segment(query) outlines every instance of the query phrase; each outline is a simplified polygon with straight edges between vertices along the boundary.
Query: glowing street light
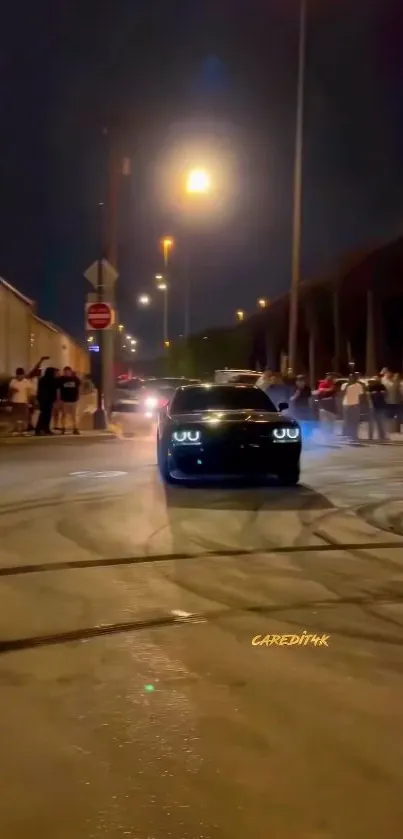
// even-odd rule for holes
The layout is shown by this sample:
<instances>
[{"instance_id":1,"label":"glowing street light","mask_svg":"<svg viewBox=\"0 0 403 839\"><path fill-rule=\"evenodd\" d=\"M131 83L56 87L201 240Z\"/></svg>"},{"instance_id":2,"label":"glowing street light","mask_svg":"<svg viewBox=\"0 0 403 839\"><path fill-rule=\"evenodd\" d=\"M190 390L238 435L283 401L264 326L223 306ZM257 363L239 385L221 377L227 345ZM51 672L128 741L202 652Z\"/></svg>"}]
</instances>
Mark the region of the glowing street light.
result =
<instances>
[{"instance_id":1,"label":"glowing street light","mask_svg":"<svg viewBox=\"0 0 403 839\"><path fill-rule=\"evenodd\" d=\"M267 307L268 303L268 302L266 299L262 298L259 299L258 300L258 306L263 309Z\"/></svg>"},{"instance_id":2,"label":"glowing street light","mask_svg":"<svg viewBox=\"0 0 403 839\"><path fill-rule=\"evenodd\" d=\"M130 341L131 345L135 345L137 344L137 340L135 339L131 339Z\"/></svg>"},{"instance_id":3,"label":"glowing street light","mask_svg":"<svg viewBox=\"0 0 403 839\"><path fill-rule=\"evenodd\" d=\"M236 312L236 316L239 321L243 321L245 316L245 312L243 310L239 310Z\"/></svg>"},{"instance_id":4,"label":"glowing street light","mask_svg":"<svg viewBox=\"0 0 403 839\"><path fill-rule=\"evenodd\" d=\"M141 294L138 299L139 306L140 305L146 307L150 305L151 301L150 295L146 294Z\"/></svg>"},{"instance_id":5,"label":"glowing street light","mask_svg":"<svg viewBox=\"0 0 403 839\"><path fill-rule=\"evenodd\" d=\"M205 170L201 169L193 169L188 175L186 186L186 191L191 194L205 194L209 192L211 184L210 183L210 176Z\"/></svg>"},{"instance_id":6,"label":"glowing street light","mask_svg":"<svg viewBox=\"0 0 403 839\"><path fill-rule=\"evenodd\" d=\"M174 245L174 241L172 237L164 237L162 240L162 247L163 251L164 261L165 268L167 268L169 260L170 251Z\"/></svg>"}]
</instances>

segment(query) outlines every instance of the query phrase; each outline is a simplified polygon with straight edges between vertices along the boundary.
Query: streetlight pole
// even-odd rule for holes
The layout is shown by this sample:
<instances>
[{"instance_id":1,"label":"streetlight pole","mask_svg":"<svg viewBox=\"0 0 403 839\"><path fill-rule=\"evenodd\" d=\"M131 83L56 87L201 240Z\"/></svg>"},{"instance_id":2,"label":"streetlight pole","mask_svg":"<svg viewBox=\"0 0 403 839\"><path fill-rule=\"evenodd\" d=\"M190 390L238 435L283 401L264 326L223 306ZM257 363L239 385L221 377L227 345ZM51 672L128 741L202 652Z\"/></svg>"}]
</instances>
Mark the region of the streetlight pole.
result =
<instances>
[{"instance_id":1,"label":"streetlight pole","mask_svg":"<svg viewBox=\"0 0 403 839\"><path fill-rule=\"evenodd\" d=\"M298 327L298 317L299 289L301 270L302 211L302 172L303 156L304 112L305 65L306 55L306 22L307 0L300 0L299 38L298 57L297 105L296 122L294 177L293 214L292 247L292 271L290 301L289 328L288 365L294 372L296 362Z\"/></svg>"},{"instance_id":2,"label":"streetlight pole","mask_svg":"<svg viewBox=\"0 0 403 839\"><path fill-rule=\"evenodd\" d=\"M169 339L168 316L169 312L168 307L169 281L168 271L170 250L174 243L173 239L169 237L165 237L162 242L163 246L164 270L165 278L164 301L163 322L164 344L165 349L169 346Z\"/></svg>"}]
</instances>

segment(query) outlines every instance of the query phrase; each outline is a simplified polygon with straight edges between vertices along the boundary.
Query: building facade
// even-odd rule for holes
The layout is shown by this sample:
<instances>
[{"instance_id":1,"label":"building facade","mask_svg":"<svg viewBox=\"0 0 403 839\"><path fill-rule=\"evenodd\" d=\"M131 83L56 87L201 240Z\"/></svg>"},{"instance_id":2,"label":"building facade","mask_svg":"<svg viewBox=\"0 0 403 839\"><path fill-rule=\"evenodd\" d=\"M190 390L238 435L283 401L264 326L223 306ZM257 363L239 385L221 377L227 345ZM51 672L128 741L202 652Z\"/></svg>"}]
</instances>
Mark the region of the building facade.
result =
<instances>
[{"instance_id":1,"label":"building facade","mask_svg":"<svg viewBox=\"0 0 403 839\"><path fill-rule=\"evenodd\" d=\"M36 314L34 302L28 299L6 281L0 278L0 377L11 376L17 367L22 367L26 370L31 369L42 356L49 356L48 365L61 368L67 365L71 366L78 374L82 375L89 372L89 353L62 330L56 326L43 320Z\"/></svg>"}]
</instances>

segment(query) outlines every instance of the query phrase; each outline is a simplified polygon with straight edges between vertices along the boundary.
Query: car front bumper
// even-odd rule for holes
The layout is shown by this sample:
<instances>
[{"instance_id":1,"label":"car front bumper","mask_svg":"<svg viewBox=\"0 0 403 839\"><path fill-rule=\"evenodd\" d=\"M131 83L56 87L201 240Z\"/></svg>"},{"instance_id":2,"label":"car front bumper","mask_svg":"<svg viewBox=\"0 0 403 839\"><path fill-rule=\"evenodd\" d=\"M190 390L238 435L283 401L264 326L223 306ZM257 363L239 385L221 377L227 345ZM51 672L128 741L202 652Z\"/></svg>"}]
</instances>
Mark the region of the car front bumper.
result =
<instances>
[{"instance_id":1,"label":"car front bumper","mask_svg":"<svg viewBox=\"0 0 403 839\"><path fill-rule=\"evenodd\" d=\"M168 452L168 466L171 477L177 480L227 478L238 479L276 477L298 470L302 446L298 443L272 444L264 449L259 446L247 445L243 447L219 446L212 448L205 448L201 446L171 446Z\"/></svg>"}]
</instances>

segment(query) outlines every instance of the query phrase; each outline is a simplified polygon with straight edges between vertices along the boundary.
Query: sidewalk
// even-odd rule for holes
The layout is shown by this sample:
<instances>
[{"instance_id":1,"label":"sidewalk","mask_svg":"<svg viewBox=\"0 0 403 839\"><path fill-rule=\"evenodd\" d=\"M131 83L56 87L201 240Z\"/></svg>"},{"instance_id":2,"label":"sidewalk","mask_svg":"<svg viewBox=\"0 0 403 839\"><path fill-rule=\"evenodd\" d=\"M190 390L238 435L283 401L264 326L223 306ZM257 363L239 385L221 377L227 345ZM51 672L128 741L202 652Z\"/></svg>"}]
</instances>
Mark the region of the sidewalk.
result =
<instances>
[{"instance_id":1,"label":"sidewalk","mask_svg":"<svg viewBox=\"0 0 403 839\"><path fill-rule=\"evenodd\" d=\"M0 436L0 446L31 445L40 445L44 446L58 444L66 445L75 443L106 442L118 439L117 435L113 430L107 431L83 431L77 436L70 433L63 435L56 433L51 436L36 436L33 434Z\"/></svg>"}]
</instances>

